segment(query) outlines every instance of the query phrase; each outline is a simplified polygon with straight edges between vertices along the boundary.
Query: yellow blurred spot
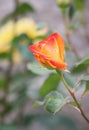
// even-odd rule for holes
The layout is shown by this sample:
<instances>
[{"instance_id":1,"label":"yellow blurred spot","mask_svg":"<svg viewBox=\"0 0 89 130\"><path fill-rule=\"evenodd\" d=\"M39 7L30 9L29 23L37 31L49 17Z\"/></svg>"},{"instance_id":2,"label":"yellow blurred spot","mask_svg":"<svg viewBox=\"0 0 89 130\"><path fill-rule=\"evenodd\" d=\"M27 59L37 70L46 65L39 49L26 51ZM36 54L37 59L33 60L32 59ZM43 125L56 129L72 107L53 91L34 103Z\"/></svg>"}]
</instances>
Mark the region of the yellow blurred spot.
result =
<instances>
[{"instance_id":1,"label":"yellow blurred spot","mask_svg":"<svg viewBox=\"0 0 89 130\"><path fill-rule=\"evenodd\" d=\"M62 3L67 4L68 4L72 1L70 0L57 0L58 5L59 4L64 4Z\"/></svg>"},{"instance_id":2,"label":"yellow blurred spot","mask_svg":"<svg viewBox=\"0 0 89 130\"><path fill-rule=\"evenodd\" d=\"M10 51L11 43L11 42L13 39L14 38L22 34L25 34L29 37L35 40L37 36L41 35L45 35L47 33L48 29L48 27L44 27L43 29L39 30L37 30L37 25L33 19L31 18L22 18L16 21L17 22L11 21L10 21L5 24L1 27L0 28L0 53L8 52ZM14 52L13 50L13 62L16 63L20 63L22 60L22 58L18 51L17 52L16 47ZM28 42L23 41L26 43ZM26 40L25 38L24 40Z\"/></svg>"},{"instance_id":3,"label":"yellow blurred spot","mask_svg":"<svg viewBox=\"0 0 89 130\"><path fill-rule=\"evenodd\" d=\"M10 47L10 43L12 40L14 36L14 22L13 21L9 21L9 22L0 28L0 53L8 51Z\"/></svg>"},{"instance_id":4,"label":"yellow blurred spot","mask_svg":"<svg viewBox=\"0 0 89 130\"><path fill-rule=\"evenodd\" d=\"M66 7L70 4L71 0L55 0L57 1L57 5L61 7L62 5L62 4L66 6Z\"/></svg>"},{"instance_id":5,"label":"yellow blurred spot","mask_svg":"<svg viewBox=\"0 0 89 130\"><path fill-rule=\"evenodd\" d=\"M15 28L15 33L17 36L24 33L28 35L28 37L35 38L37 35L36 25L33 19L29 18L21 18L23 19L19 19L16 23Z\"/></svg>"}]
</instances>

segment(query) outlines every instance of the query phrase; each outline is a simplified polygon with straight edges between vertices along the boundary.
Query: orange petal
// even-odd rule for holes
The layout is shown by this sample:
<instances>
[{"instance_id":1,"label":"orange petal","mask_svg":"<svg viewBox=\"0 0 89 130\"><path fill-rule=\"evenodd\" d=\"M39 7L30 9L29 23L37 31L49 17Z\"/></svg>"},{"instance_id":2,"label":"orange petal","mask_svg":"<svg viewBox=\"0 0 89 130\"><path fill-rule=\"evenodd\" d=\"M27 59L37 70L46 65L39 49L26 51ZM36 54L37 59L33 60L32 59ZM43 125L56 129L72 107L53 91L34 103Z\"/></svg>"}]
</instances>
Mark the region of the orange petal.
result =
<instances>
[{"instance_id":1,"label":"orange petal","mask_svg":"<svg viewBox=\"0 0 89 130\"><path fill-rule=\"evenodd\" d=\"M61 60L59 50L58 44L56 39L53 34L51 35L47 38L41 42L35 44L30 47L30 50L34 52L40 53L46 55L46 56L54 59L55 58L57 60Z\"/></svg>"},{"instance_id":2,"label":"orange petal","mask_svg":"<svg viewBox=\"0 0 89 130\"><path fill-rule=\"evenodd\" d=\"M61 70L65 70L67 65L65 62L57 61L54 59L47 58L47 57L43 55L39 55L40 62L42 62L52 67L53 68L57 68Z\"/></svg>"},{"instance_id":3,"label":"orange petal","mask_svg":"<svg viewBox=\"0 0 89 130\"><path fill-rule=\"evenodd\" d=\"M62 38L58 33L53 33L55 34L52 34L47 38L40 42L30 46L30 48L29 48L33 53L36 58L42 65L46 67L57 68L61 70L65 70L67 65L64 61L64 42Z\"/></svg>"},{"instance_id":4,"label":"orange petal","mask_svg":"<svg viewBox=\"0 0 89 130\"><path fill-rule=\"evenodd\" d=\"M64 48L64 41L61 36L57 33L55 33L53 34L57 42L59 50L60 56L63 62L64 58L64 51L65 53Z\"/></svg>"}]
</instances>

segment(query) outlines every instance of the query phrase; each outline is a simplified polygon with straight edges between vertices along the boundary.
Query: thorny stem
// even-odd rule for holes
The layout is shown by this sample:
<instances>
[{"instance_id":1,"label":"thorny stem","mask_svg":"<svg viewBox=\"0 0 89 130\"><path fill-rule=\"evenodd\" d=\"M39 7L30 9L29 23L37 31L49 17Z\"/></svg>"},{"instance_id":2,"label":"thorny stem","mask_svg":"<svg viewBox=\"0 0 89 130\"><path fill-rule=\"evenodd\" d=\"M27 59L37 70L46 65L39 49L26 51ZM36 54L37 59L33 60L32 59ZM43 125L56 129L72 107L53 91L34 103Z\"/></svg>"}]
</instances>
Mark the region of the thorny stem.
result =
<instances>
[{"instance_id":1,"label":"thorny stem","mask_svg":"<svg viewBox=\"0 0 89 130\"><path fill-rule=\"evenodd\" d=\"M56 70L58 74L64 85L69 92L72 97L76 103L77 106L80 111L81 114L85 120L89 123L89 120L86 116L82 109L80 104L77 99L74 93L73 89L70 88L70 87L65 80L63 74L57 70Z\"/></svg>"}]
</instances>

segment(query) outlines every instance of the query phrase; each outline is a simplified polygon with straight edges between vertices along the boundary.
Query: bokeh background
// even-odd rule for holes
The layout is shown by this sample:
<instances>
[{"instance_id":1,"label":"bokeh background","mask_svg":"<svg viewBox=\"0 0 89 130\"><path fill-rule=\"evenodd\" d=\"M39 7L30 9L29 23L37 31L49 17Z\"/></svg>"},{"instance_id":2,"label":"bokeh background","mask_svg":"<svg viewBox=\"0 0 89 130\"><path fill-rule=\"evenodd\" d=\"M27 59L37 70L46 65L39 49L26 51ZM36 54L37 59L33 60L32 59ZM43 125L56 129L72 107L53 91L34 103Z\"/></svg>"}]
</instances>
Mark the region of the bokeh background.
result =
<instances>
[{"instance_id":1,"label":"bokeh background","mask_svg":"<svg viewBox=\"0 0 89 130\"><path fill-rule=\"evenodd\" d=\"M62 12L62 8L56 0L47 0L49 1L41 0L0 0L0 130L57 130L61 129L62 130L89 130L89 125L83 118L72 106L68 105L64 106L61 111L60 111L54 115L47 112L44 106L34 107L34 102L39 99L43 100L46 94L47 94L52 90L56 89L64 93L68 96L68 92L64 90L63 84L58 82L59 79L53 73L51 76L49 72L41 71L41 67L37 68L38 64L35 65L31 64L35 61L33 56L29 50L28 52L28 46L47 37L50 33L55 32L59 32L62 37L64 38L66 46L66 60L68 63L68 67L69 69L73 67L74 63L83 58L89 56L89 0L70 0L71 6L65 7L66 12L66 16L63 16ZM71 82L75 83L78 78L77 78L81 73L85 73L89 74L88 62L88 66L84 68L84 67L78 72L79 68L72 72L74 73L69 75L69 80L71 76L72 78ZM89 115L89 95L87 94L86 96L82 97L81 102L83 108L87 116ZM76 92L76 95L80 101L81 94L84 90L85 85L81 85ZM47 89L49 86L49 90Z\"/></svg>"}]
</instances>

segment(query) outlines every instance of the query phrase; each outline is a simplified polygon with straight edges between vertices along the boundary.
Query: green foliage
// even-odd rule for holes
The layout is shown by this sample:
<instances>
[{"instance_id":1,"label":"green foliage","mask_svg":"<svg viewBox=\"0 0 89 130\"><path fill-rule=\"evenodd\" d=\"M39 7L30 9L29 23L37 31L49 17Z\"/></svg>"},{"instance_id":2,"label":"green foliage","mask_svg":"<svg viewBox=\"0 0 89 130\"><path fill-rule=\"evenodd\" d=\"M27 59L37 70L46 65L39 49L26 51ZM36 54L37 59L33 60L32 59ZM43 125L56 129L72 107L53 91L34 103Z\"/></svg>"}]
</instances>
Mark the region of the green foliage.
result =
<instances>
[{"instance_id":1,"label":"green foliage","mask_svg":"<svg viewBox=\"0 0 89 130\"><path fill-rule=\"evenodd\" d=\"M82 77L81 81L89 81L89 75L86 75Z\"/></svg>"},{"instance_id":2,"label":"green foliage","mask_svg":"<svg viewBox=\"0 0 89 130\"><path fill-rule=\"evenodd\" d=\"M77 107L77 105L75 101L70 101L70 104L74 106L75 107Z\"/></svg>"},{"instance_id":3,"label":"green foliage","mask_svg":"<svg viewBox=\"0 0 89 130\"><path fill-rule=\"evenodd\" d=\"M84 7L84 0L74 0L74 3L77 8L77 9L82 10Z\"/></svg>"},{"instance_id":4,"label":"green foliage","mask_svg":"<svg viewBox=\"0 0 89 130\"><path fill-rule=\"evenodd\" d=\"M83 65L89 65L89 57L85 57L77 63L76 62L76 66Z\"/></svg>"},{"instance_id":5,"label":"green foliage","mask_svg":"<svg viewBox=\"0 0 89 130\"><path fill-rule=\"evenodd\" d=\"M44 105L44 101L37 101L34 103L34 107L44 106L42 105Z\"/></svg>"},{"instance_id":6,"label":"green foliage","mask_svg":"<svg viewBox=\"0 0 89 130\"><path fill-rule=\"evenodd\" d=\"M54 114L62 109L62 108L65 104L69 102L67 99L68 98L65 98L62 94L57 91L52 91L51 89L50 93L49 93L45 96L43 101L36 101L34 105L36 107L40 106L44 106L47 111L51 113L55 113Z\"/></svg>"},{"instance_id":7,"label":"green foliage","mask_svg":"<svg viewBox=\"0 0 89 130\"><path fill-rule=\"evenodd\" d=\"M73 18L76 11L75 7L73 3L71 3L69 7L68 14L69 17L71 21L72 17Z\"/></svg>"},{"instance_id":8,"label":"green foliage","mask_svg":"<svg viewBox=\"0 0 89 130\"><path fill-rule=\"evenodd\" d=\"M85 75L84 77L83 75L79 82L83 83L84 81L85 83L85 90L82 95L84 96L89 93L89 75Z\"/></svg>"},{"instance_id":9,"label":"green foliage","mask_svg":"<svg viewBox=\"0 0 89 130\"><path fill-rule=\"evenodd\" d=\"M67 102L67 101L63 96L62 94L56 91L53 91L49 93L45 98L44 103L45 101L45 106L46 110L52 113L55 113L59 111L60 109L61 111L61 109Z\"/></svg>"},{"instance_id":10,"label":"green foliage","mask_svg":"<svg viewBox=\"0 0 89 130\"><path fill-rule=\"evenodd\" d=\"M84 57L84 58L75 64L71 71L73 72L71 73L80 73L85 71L89 66L89 57Z\"/></svg>"},{"instance_id":11,"label":"green foliage","mask_svg":"<svg viewBox=\"0 0 89 130\"><path fill-rule=\"evenodd\" d=\"M75 80L76 82L76 77L70 73L71 74L64 74L64 75L65 80L72 89L74 86Z\"/></svg>"},{"instance_id":12,"label":"green foliage","mask_svg":"<svg viewBox=\"0 0 89 130\"><path fill-rule=\"evenodd\" d=\"M35 10L33 6L32 5L25 2L21 4L18 3L18 5L16 5L16 7L13 12L12 12L7 15L5 16L7 17L3 17L5 18L1 21L0 22L1 25L11 19L16 19L17 17L17 16L26 14L26 13L30 12L34 12Z\"/></svg>"},{"instance_id":13,"label":"green foliage","mask_svg":"<svg viewBox=\"0 0 89 130\"><path fill-rule=\"evenodd\" d=\"M34 12L35 10L32 5L24 2L25 3L23 3L18 6L17 7L14 13L15 14L23 14L29 12Z\"/></svg>"},{"instance_id":14,"label":"green foliage","mask_svg":"<svg viewBox=\"0 0 89 130\"><path fill-rule=\"evenodd\" d=\"M67 130L77 130L75 123L73 122L71 118L70 118L65 115L60 115L62 114L58 115L53 115L53 116L49 114L41 114L39 113L34 115L30 114L32 115L27 115L23 117L22 118L23 124L26 125L30 125L28 124L34 122L32 121L37 121L43 125L47 130L54 130L54 129L63 127L64 128Z\"/></svg>"},{"instance_id":15,"label":"green foliage","mask_svg":"<svg viewBox=\"0 0 89 130\"><path fill-rule=\"evenodd\" d=\"M0 59L7 59L8 57L8 53L0 53Z\"/></svg>"},{"instance_id":16,"label":"green foliage","mask_svg":"<svg viewBox=\"0 0 89 130\"><path fill-rule=\"evenodd\" d=\"M2 77L1 79L0 77L0 88L1 88L5 85L6 79Z\"/></svg>"},{"instance_id":17,"label":"green foliage","mask_svg":"<svg viewBox=\"0 0 89 130\"><path fill-rule=\"evenodd\" d=\"M82 95L85 96L88 94L89 94L89 79L86 83L85 88L85 90Z\"/></svg>"},{"instance_id":18,"label":"green foliage","mask_svg":"<svg viewBox=\"0 0 89 130\"><path fill-rule=\"evenodd\" d=\"M68 7L69 6L71 1L69 0L57 0L57 4L60 8L64 9Z\"/></svg>"},{"instance_id":19,"label":"green foliage","mask_svg":"<svg viewBox=\"0 0 89 130\"><path fill-rule=\"evenodd\" d=\"M32 39L30 39L27 35L23 34L19 35L19 36L14 38L11 44L11 48L10 52L11 50L10 56L12 52L13 54L14 49L17 49L23 58L23 59L32 61L33 60L33 56L31 52L30 52L28 48L31 43L32 43ZM24 42L25 42L25 43L24 44Z\"/></svg>"},{"instance_id":20,"label":"green foliage","mask_svg":"<svg viewBox=\"0 0 89 130\"><path fill-rule=\"evenodd\" d=\"M59 78L57 74L53 74L49 75L49 76L45 81L39 90L40 96L43 97L47 95L47 94L53 90L56 90L58 86L59 82Z\"/></svg>"},{"instance_id":21,"label":"green foliage","mask_svg":"<svg viewBox=\"0 0 89 130\"><path fill-rule=\"evenodd\" d=\"M32 54L28 49L29 45L25 44L19 44L18 47L18 49L20 53L23 58L24 59L32 61L33 59L33 55Z\"/></svg>"},{"instance_id":22,"label":"green foliage","mask_svg":"<svg viewBox=\"0 0 89 130\"><path fill-rule=\"evenodd\" d=\"M42 126L43 124L43 129L49 130L53 130L59 128L59 129L63 128L67 130L77 130L77 129L74 122L69 117L61 115L53 115L46 113L46 114L42 112L38 113L38 108L34 113L33 106L32 107L33 103L35 107L41 106L43 107L49 112L54 114L62 109L65 104L67 103L71 104L74 108L77 108L77 105L75 101L69 101L67 97L60 92L58 92L58 87L61 80L60 80L58 75L57 75L55 70L49 70L39 65L35 60L32 54L29 50L29 45L30 45L36 41L41 40L45 38L50 34L54 32L50 30L46 34L38 36L33 39L29 37L25 34L22 34L14 38L10 43L11 47L9 51L4 53L0 53L0 58L1 62L5 61L8 64L5 66L1 66L0 64L0 72L2 71L2 73L0 73L0 118L1 123L0 126L0 130L22 130L20 129L26 130L29 128L30 130L30 124L36 122L40 122ZM83 94L84 97L89 91L89 75L86 75L79 79L80 87L76 82L79 75L80 78L80 73L88 73L89 63L89 56L82 58L79 62L75 53L72 48L70 52L70 50L72 43L68 43L72 40L68 39L68 41L67 39L68 45L66 45L66 49L67 53L65 58L67 63L67 64L71 66L71 73L63 73L65 80L68 84L70 86L71 90L78 90L75 88L79 87L80 90L82 86L81 84L84 84L85 90ZM69 38L70 32L70 28L72 32L73 31L81 26L82 20L80 22L78 16L76 15L79 10L82 15L84 6L85 8L84 0L75 0L71 1L69 0L69 2L65 0L63 1L59 0L57 4L61 9L64 20L63 25L65 24L65 34L67 34L67 38ZM30 12L32 12L31 13L36 11L32 5L25 2L24 3L17 0L15 2L15 8L12 12L5 16L5 18L0 21L0 26L2 26L6 21L11 20L17 21L23 16L24 16ZM19 64L14 64L13 59L14 52L16 49L21 56L22 56L23 60L24 61ZM46 78L47 79L43 79L43 84L39 87L41 88L35 88L35 85L40 81L34 82L34 79L38 78L38 76L45 76ZM36 93L33 92L32 95L37 100L34 104L32 99L31 94L30 92L28 95L28 91L31 91L31 86L38 94L36 98ZM38 31L47 27L47 24L43 23L39 23L37 27L37 31ZM12 113L17 113L17 115L15 119L8 121L11 122L6 124L6 118L10 118L10 114L14 115L16 115ZM29 115L30 111L31 113L30 108L34 114ZM77 63L75 62L78 61Z\"/></svg>"},{"instance_id":23,"label":"green foliage","mask_svg":"<svg viewBox=\"0 0 89 130\"><path fill-rule=\"evenodd\" d=\"M29 70L35 74L39 75L43 75L51 73L52 73L56 72L52 70L49 70L41 66L36 62L31 62L33 63L29 63L27 66L28 70Z\"/></svg>"},{"instance_id":24,"label":"green foliage","mask_svg":"<svg viewBox=\"0 0 89 130\"><path fill-rule=\"evenodd\" d=\"M0 130L21 130L21 129L13 125L0 125Z\"/></svg>"}]
</instances>

